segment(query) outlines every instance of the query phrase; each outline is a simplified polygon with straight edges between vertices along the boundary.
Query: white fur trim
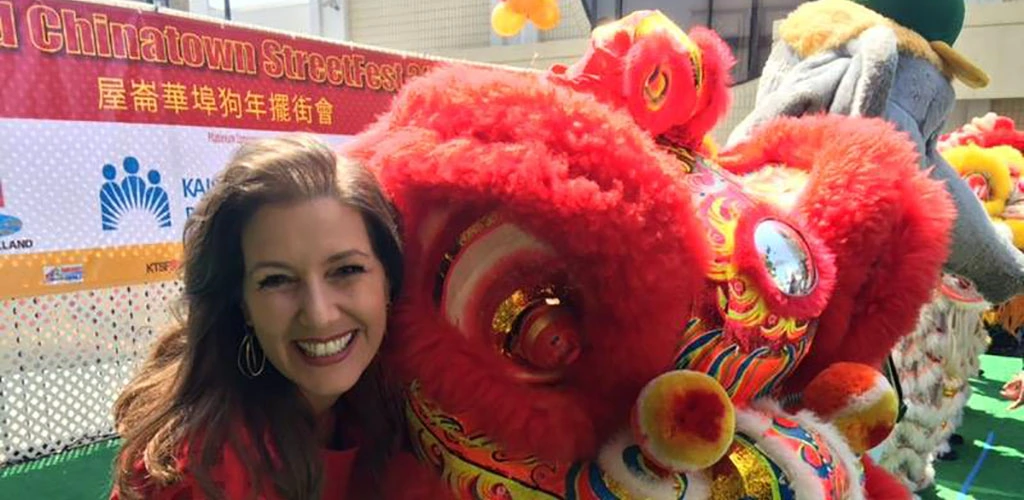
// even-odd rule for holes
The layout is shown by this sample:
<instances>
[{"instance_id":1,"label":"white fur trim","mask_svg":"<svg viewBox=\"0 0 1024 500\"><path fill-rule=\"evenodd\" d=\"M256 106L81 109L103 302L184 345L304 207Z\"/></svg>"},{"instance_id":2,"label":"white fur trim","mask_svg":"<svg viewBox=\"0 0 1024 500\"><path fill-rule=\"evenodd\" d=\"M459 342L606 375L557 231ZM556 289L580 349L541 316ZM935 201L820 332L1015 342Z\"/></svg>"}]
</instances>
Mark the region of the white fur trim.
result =
<instances>
[{"instance_id":1,"label":"white fur trim","mask_svg":"<svg viewBox=\"0 0 1024 500\"><path fill-rule=\"evenodd\" d=\"M990 306L986 303L957 303L937 294L934 300L924 307L915 331L901 341L893 355L908 408L904 420L897 425L893 433L882 446L879 464L897 476L912 489L920 491L934 482L933 458L939 446L946 442L959 424L970 390L967 380L978 372L981 355L987 347L987 334L981 322L981 313ZM956 391L952 397L946 396L948 387Z\"/></svg>"},{"instance_id":2,"label":"white fur trim","mask_svg":"<svg viewBox=\"0 0 1024 500\"><path fill-rule=\"evenodd\" d=\"M711 493L712 483L709 477L707 470L704 470L693 473L687 473L687 479L688 483L686 495L683 500L705 500L711 497Z\"/></svg>"}]
</instances>

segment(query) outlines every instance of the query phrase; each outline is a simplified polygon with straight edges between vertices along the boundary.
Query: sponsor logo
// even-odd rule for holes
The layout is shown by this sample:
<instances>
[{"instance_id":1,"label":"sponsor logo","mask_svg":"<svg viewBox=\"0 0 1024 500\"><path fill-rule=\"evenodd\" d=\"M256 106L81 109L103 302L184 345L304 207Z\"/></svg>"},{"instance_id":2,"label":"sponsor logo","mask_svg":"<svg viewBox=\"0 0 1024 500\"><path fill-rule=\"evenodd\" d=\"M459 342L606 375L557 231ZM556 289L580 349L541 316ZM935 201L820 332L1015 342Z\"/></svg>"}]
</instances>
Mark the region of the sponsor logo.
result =
<instances>
[{"instance_id":1,"label":"sponsor logo","mask_svg":"<svg viewBox=\"0 0 1024 500\"><path fill-rule=\"evenodd\" d=\"M15 235L22 230L23 226L21 219L12 215L0 213L0 238L2 238ZM31 249L34 244L33 239L0 239L0 251ZM3 182L0 178L0 211L6 208Z\"/></svg>"},{"instance_id":2,"label":"sponsor logo","mask_svg":"<svg viewBox=\"0 0 1024 500\"><path fill-rule=\"evenodd\" d=\"M176 260L171 260L167 261L163 261L147 263L145 271L147 275L150 274L156 274L171 273L177 271L180 267L180 261Z\"/></svg>"},{"instance_id":3,"label":"sponsor logo","mask_svg":"<svg viewBox=\"0 0 1024 500\"><path fill-rule=\"evenodd\" d=\"M0 214L0 237L4 237L13 235L17 233L22 229L22 221L16 217L3 214Z\"/></svg>"},{"instance_id":4,"label":"sponsor logo","mask_svg":"<svg viewBox=\"0 0 1024 500\"><path fill-rule=\"evenodd\" d=\"M145 177L140 175L140 162L135 156L126 156L123 160L121 173L113 164L105 164L102 169L103 182L99 190L99 195L102 229L106 231L116 231L131 224L127 221L138 219L132 214L143 214L155 227L163 229L172 227L171 210L167 191L161 186L162 176L158 170L150 168ZM118 179L119 174L123 174L123 178Z\"/></svg>"},{"instance_id":5,"label":"sponsor logo","mask_svg":"<svg viewBox=\"0 0 1024 500\"><path fill-rule=\"evenodd\" d=\"M186 205L185 210L185 217L188 218L194 210L194 205L209 191L214 187L216 183L215 179L208 177L186 177L181 179L182 189L182 194Z\"/></svg>"},{"instance_id":6,"label":"sponsor logo","mask_svg":"<svg viewBox=\"0 0 1024 500\"><path fill-rule=\"evenodd\" d=\"M50 285L67 284L82 283L84 280L84 266L81 264L76 264L72 265L50 266L45 266L43 270L44 276L44 283Z\"/></svg>"}]
</instances>

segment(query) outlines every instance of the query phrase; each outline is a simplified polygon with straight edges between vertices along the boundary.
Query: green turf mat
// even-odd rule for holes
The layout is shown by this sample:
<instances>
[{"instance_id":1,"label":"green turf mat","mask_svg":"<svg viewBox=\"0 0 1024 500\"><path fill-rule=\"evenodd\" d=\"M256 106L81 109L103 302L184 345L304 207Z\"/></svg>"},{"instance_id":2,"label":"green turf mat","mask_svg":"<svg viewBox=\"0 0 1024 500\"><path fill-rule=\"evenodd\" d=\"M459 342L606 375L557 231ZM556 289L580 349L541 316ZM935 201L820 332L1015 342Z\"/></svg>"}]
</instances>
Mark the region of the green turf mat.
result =
<instances>
[{"instance_id":1,"label":"green turf mat","mask_svg":"<svg viewBox=\"0 0 1024 500\"><path fill-rule=\"evenodd\" d=\"M119 445L119 440L108 440L79 448L63 453L38 460L5 468L0 471L0 499L9 500L97 500L109 498L112 463Z\"/></svg>"},{"instance_id":2,"label":"green turf mat","mask_svg":"<svg viewBox=\"0 0 1024 500\"><path fill-rule=\"evenodd\" d=\"M964 499L989 500L1017 499L1024 498L1024 408L1011 412L1007 410L1008 403L998 395L1002 385L1021 369L1021 359L986 355L982 359L983 376L971 380L973 391L961 426L958 431L965 439L965 444L956 448L959 456L956 461L936 463L936 486L920 493L923 500L941 499L945 500ZM984 460L978 463L990 431L993 438ZM971 484L965 488L964 483L977 465L977 471Z\"/></svg>"}]
</instances>

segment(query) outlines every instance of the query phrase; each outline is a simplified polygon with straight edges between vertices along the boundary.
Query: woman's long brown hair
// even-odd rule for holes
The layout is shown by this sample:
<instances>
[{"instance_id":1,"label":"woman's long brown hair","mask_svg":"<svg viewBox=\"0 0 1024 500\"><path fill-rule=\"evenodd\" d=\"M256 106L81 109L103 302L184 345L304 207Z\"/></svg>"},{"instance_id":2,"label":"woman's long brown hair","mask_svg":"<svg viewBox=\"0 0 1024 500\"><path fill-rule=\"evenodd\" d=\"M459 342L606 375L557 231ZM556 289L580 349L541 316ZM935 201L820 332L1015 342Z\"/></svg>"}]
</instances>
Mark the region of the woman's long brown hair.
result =
<instances>
[{"instance_id":1,"label":"woman's long brown hair","mask_svg":"<svg viewBox=\"0 0 1024 500\"><path fill-rule=\"evenodd\" d=\"M370 172L337 156L329 147L312 138L301 136L257 141L240 148L184 226L184 290L181 326L162 335L134 379L129 383L114 405L116 428L124 441L116 463L115 486L123 498L141 498L147 481L161 486L181 480L181 459L208 498L223 498L210 474L228 445L240 455L255 489L268 479L280 497L292 499L319 498L323 477L314 415L293 384L268 363L262 375L251 379L242 374L237 364L239 344L245 333L242 305L243 261L241 243L242 230L257 210L270 203L285 203L330 196L362 212L374 251L385 269L392 299L401 291L402 256L395 212ZM399 397L379 366L380 353L354 387L339 400L346 422L353 421L362 437L355 478L376 477L388 456L397 446L404 431ZM141 479L133 469L142 460L149 476ZM387 334L382 349L389 345Z\"/></svg>"}]
</instances>

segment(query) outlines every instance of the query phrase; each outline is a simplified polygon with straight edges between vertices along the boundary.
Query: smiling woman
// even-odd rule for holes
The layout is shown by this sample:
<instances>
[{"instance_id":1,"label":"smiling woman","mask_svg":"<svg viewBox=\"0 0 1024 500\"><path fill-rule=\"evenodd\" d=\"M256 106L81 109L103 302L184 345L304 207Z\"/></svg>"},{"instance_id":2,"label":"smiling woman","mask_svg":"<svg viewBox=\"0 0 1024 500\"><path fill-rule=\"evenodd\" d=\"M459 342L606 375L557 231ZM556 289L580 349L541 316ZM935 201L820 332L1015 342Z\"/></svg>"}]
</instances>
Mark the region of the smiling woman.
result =
<instances>
[{"instance_id":1,"label":"smiling woman","mask_svg":"<svg viewBox=\"0 0 1024 500\"><path fill-rule=\"evenodd\" d=\"M258 210L242 234L242 249L246 268L243 302L248 324L272 365L295 384L317 413L329 409L341 394L353 387L380 347L384 334L388 297L387 280L383 266L375 256L362 216L357 210L332 197L323 197L314 200L268 206Z\"/></svg>"},{"instance_id":2,"label":"smiling woman","mask_svg":"<svg viewBox=\"0 0 1024 500\"><path fill-rule=\"evenodd\" d=\"M373 496L380 467L399 445L402 427L400 410L379 367L379 351L386 348L387 308L400 287L402 254L393 210L373 176L360 166L340 159L326 146L308 137L262 140L241 147L186 223L184 273L187 316L181 327L163 336L142 368L115 404L116 427L126 442L118 457L113 498L244 498L255 492L263 498L364 498Z\"/></svg>"}]
</instances>

